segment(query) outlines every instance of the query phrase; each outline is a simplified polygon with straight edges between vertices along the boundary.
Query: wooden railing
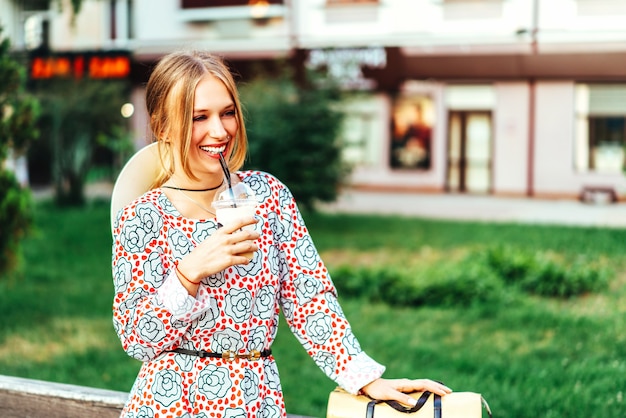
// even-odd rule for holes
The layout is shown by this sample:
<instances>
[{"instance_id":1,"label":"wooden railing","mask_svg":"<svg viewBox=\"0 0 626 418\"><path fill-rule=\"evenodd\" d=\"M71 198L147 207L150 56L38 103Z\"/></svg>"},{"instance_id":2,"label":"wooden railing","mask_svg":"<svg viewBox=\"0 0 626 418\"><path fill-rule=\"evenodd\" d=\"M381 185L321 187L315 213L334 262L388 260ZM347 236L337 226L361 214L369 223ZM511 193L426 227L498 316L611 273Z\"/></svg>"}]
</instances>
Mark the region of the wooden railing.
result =
<instances>
[{"instance_id":1,"label":"wooden railing","mask_svg":"<svg viewBox=\"0 0 626 418\"><path fill-rule=\"evenodd\" d=\"M118 418L128 395L126 392L122 392L22 378L5 376L0 375L0 417L7 418ZM288 415L289 418L310 418L293 415Z\"/></svg>"},{"instance_id":2,"label":"wooden railing","mask_svg":"<svg viewBox=\"0 0 626 418\"><path fill-rule=\"evenodd\" d=\"M82 418L89 417L118 418L128 394L123 392L107 390L14 377L0 376L0 417L5 418Z\"/></svg>"}]
</instances>

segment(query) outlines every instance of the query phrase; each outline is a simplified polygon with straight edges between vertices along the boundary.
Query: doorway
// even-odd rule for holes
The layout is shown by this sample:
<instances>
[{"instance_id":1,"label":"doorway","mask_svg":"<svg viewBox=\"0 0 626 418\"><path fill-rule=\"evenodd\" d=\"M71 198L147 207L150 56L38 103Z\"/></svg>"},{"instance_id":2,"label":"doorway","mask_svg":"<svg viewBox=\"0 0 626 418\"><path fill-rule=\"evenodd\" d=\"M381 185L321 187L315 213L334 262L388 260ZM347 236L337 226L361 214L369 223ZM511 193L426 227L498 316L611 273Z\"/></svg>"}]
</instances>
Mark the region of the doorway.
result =
<instances>
[{"instance_id":1,"label":"doorway","mask_svg":"<svg viewBox=\"0 0 626 418\"><path fill-rule=\"evenodd\" d=\"M491 192L492 188L491 174L492 170L492 116L490 111L450 111L448 122L448 152L446 178L446 191L451 192L482 194L487 194Z\"/></svg>"}]
</instances>

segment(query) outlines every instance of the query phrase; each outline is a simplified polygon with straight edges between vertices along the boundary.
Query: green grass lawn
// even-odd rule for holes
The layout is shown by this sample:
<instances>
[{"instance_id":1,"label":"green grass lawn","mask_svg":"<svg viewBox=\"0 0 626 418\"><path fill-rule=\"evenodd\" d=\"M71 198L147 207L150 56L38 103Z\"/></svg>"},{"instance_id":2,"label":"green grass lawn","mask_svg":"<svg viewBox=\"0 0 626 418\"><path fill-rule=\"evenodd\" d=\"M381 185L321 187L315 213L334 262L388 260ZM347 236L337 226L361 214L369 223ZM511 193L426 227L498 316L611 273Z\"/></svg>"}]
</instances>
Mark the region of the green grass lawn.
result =
<instances>
[{"instance_id":1,"label":"green grass lawn","mask_svg":"<svg viewBox=\"0 0 626 418\"><path fill-rule=\"evenodd\" d=\"M550 251L570 257L578 255L607 260L615 272L607 291L564 300L518 294L500 302L448 307L400 307L340 296L341 304L364 348L374 358L387 365L387 377L428 377L441 380L457 391L480 391L488 400L496 417L623 417L625 413L626 367L626 256L625 230L438 221L396 217L307 214L305 218L313 237L331 271L341 265L427 263L501 243L538 251ZM140 365L125 355L113 330L111 319L112 285L110 269L111 251L108 202L95 202L85 209L58 209L42 202L37 205L35 233L26 240L22 269L9 277L0 277L0 374L17 376L128 391ZM336 386L315 367L283 323L273 349L279 365L289 413L323 418L328 394Z\"/></svg>"}]
</instances>

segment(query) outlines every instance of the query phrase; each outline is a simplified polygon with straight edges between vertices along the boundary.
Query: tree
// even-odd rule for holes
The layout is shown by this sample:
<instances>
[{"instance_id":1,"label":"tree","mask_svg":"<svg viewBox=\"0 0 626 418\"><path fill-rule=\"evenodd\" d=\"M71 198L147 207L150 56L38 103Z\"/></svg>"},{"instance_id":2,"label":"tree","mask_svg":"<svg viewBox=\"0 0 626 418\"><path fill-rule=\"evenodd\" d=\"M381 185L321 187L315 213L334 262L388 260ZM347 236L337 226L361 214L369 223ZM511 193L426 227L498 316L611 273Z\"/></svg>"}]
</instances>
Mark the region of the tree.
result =
<instances>
[{"instance_id":1,"label":"tree","mask_svg":"<svg viewBox=\"0 0 626 418\"><path fill-rule=\"evenodd\" d=\"M60 205L79 206L85 203L85 185L88 173L93 164L94 153L104 138L109 138L105 146L112 147L111 141L128 141L128 137L124 134L126 130L126 121L119 111L127 96L128 83L124 81L78 79L61 79L57 80L46 80L36 87L37 94L42 104L42 114L39 127L44 134L40 140L51 150L52 164L52 176L54 181L56 202Z\"/></svg>"},{"instance_id":2,"label":"tree","mask_svg":"<svg viewBox=\"0 0 626 418\"><path fill-rule=\"evenodd\" d=\"M39 109L38 102L32 97L25 93L25 70L9 53L10 41L4 38L0 44L0 163L5 161L11 149L15 155L22 155L31 141L37 137L36 121ZM20 252L20 243L29 230L32 224L32 208L30 192L19 184L13 172L8 170L1 163L0 168L0 272L5 272L16 267Z\"/></svg>"},{"instance_id":3,"label":"tree","mask_svg":"<svg viewBox=\"0 0 626 418\"><path fill-rule=\"evenodd\" d=\"M332 87L298 85L287 77L275 78L260 77L240 87L249 141L249 161L246 168L266 171L275 175L288 186L300 205L309 210L314 210L316 201L329 202L336 199L339 187L349 169L341 161L341 147L338 137L343 115L335 109L342 96Z\"/></svg>"}]
</instances>

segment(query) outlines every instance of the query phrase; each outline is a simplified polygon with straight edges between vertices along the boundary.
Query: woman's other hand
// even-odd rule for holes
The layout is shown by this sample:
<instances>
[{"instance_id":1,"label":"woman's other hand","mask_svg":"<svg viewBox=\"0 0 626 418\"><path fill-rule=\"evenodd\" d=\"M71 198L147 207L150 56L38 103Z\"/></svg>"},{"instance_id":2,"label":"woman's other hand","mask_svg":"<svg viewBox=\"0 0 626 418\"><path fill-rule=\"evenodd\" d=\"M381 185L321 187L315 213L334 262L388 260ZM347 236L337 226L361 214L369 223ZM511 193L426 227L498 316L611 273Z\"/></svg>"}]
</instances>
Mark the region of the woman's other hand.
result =
<instances>
[{"instance_id":1,"label":"woman's other hand","mask_svg":"<svg viewBox=\"0 0 626 418\"><path fill-rule=\"evenodd\" d=\"M178 269L185 277L181 282L195 297L198 285L203 278L221 271L229 267L240 264L248 264L251 259L244 254L256 252L259 248L256 241L260 236L257 231L242 228L249 225L253 225L259 221L255 218L251 217L233 222L220 228L196 247L179 262Z\"/></svg>"},{"instance_id":2,"label":"woman's other hand","mask_svg":"<svg viewBox=\"0 0 626 418\"><path fill-rule=\"evenodd\" d=\"M360 390L373 399L382 400L394 400L407 405L414 406L417 400L408 395L408 393L428 391L443 396L453 391L450 388L438 382L428 379L387 379L379 378L365 386Z\"/></svg>"}]
</instances>

